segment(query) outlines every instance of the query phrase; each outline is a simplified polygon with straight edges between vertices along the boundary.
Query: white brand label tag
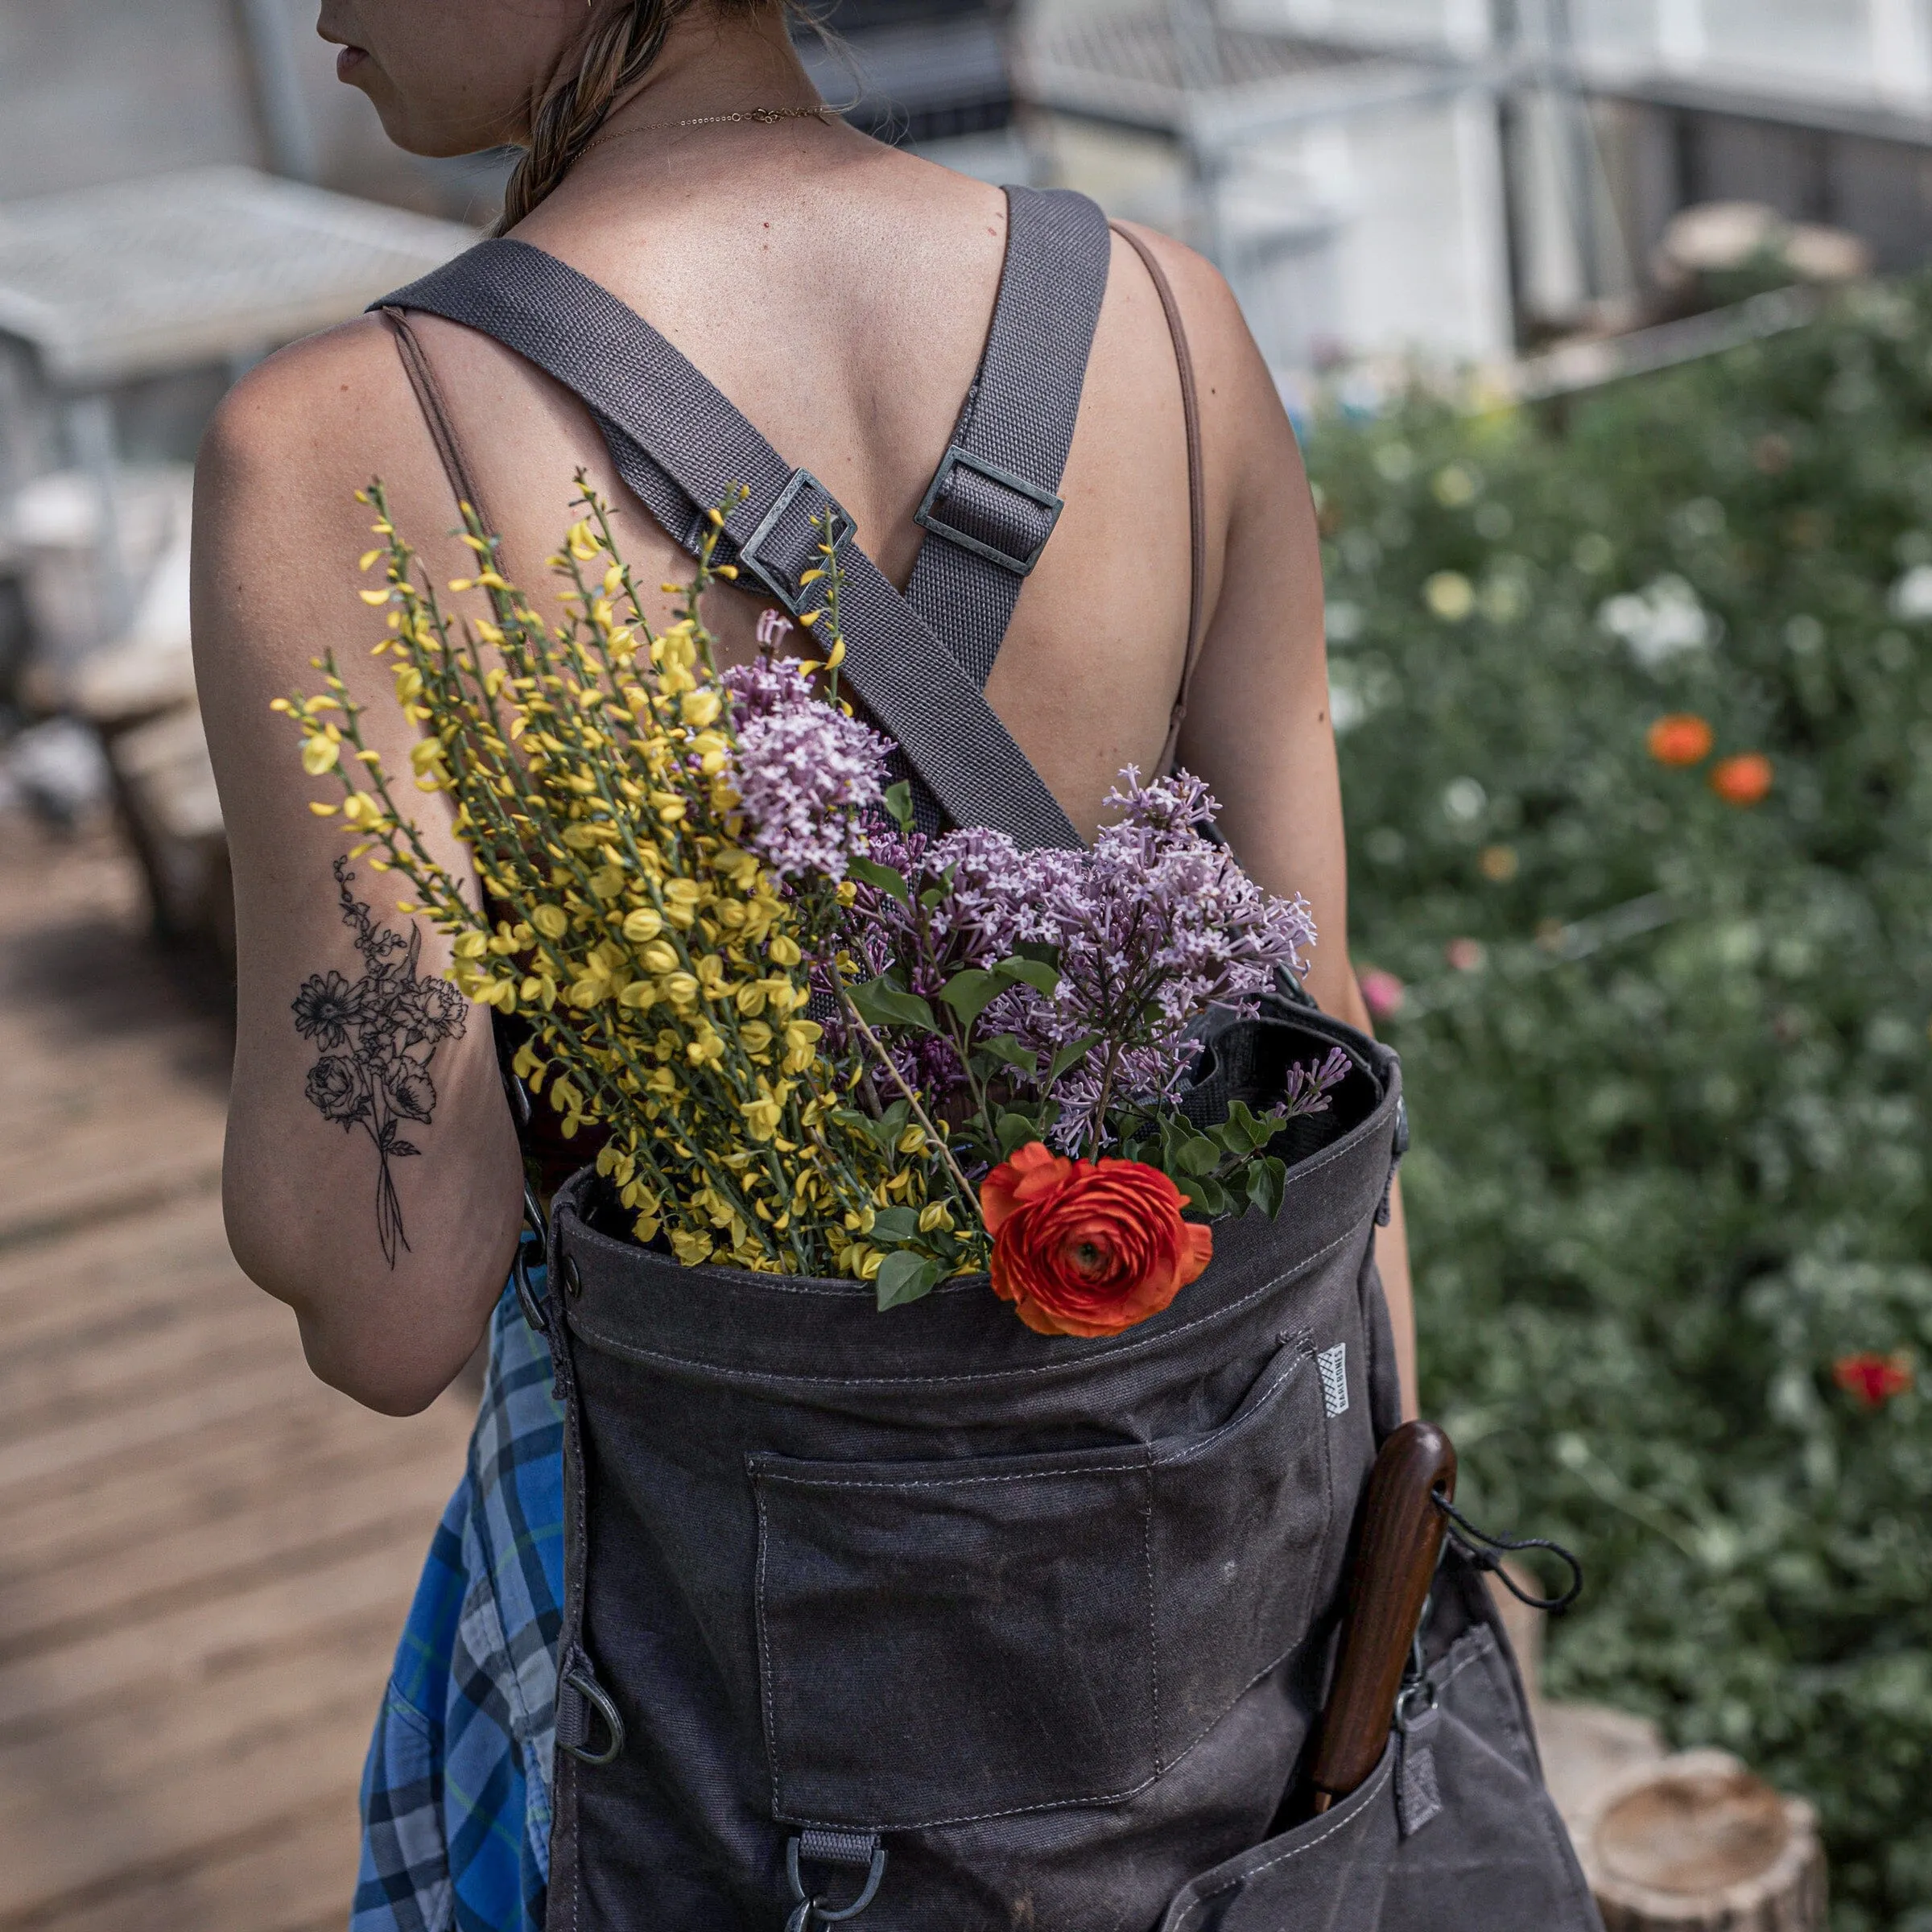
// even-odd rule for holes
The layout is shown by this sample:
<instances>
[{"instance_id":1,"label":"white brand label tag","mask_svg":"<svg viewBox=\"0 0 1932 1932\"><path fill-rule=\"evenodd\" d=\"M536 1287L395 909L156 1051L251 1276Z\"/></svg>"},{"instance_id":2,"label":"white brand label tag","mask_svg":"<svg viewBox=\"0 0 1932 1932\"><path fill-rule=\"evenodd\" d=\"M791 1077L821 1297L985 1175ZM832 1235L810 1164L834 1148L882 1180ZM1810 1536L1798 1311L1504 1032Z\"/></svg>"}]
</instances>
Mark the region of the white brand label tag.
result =
<instances>
[{"instance_id":1,"label":"white brand label tag","mask_svg":"<svg viewBox=\"0 0 1932 1932\"><path fill-rule=\"evenodd\" d=\"M1330 1418L1337 1418L1348 1411L1350 1405L1346 1362L1346 1344L1338 1344L1318 1353L1316 1361L1323 1386L1325 1410Z\"/></svg>"}]
</instances>

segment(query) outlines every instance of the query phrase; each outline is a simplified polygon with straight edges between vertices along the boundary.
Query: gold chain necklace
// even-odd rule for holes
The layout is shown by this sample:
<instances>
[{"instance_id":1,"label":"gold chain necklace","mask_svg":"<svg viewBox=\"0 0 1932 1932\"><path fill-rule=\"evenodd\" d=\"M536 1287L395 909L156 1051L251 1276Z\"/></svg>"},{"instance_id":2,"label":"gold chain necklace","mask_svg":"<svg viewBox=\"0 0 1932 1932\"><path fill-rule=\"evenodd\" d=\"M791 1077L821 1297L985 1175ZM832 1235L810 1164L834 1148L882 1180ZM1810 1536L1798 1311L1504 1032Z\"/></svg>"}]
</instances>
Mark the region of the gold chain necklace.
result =
<instances>
[{"instance_id":1,"label":"gold chain necklace","mask_svg":"<svg viewBox=\"0 0 1932 1932\"><path fill-rule=\"evenodd\" d=\"M579 159L607 142L649 132L736 123L753 123L766 126L785 121L805 118L824 119L836 111L822 101L808 106L750 109L717 114L619 129L597 136L579 152Z\"/></svg>"}]
</instances>

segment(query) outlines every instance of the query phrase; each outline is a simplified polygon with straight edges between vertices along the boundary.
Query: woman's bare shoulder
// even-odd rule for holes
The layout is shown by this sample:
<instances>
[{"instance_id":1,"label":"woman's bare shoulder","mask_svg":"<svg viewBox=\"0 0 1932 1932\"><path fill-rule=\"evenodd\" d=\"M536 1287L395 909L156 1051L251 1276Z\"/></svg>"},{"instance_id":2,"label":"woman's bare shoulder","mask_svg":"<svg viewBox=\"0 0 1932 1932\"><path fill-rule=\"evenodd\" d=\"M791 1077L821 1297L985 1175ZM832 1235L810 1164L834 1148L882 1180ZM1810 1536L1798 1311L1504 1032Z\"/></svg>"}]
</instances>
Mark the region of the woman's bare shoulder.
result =
<instances>
[{"instance_id":1,"label":"woman's bare shoulder","mask_svg":"<svg viewBox=\"0 0 1932 1932\"><path fill-rule=\"evenodd\" d=\"M233 385L216 411L204 437L196 466L202 489L251 486L269 481L299 496L333 489L345 468L360 469L363 482L384 460L399 456L415 467L424 440L415 402L389 324L378 316L362 316L279 349Z\"/></svg>"},{"instance_id":2,"label":"woman's bare shoulder","mask_svg":"<svg viewBox=\"0 0 1932 1932\"><path fill-rule=\"evenodd\" d=\"M1115 222L1148 250L1165 274L1179 308L1195 370L1210 461L1247 452L1257 440L1269 444L1286 421L1274 382L1256 345L1236 298L1221 271L1196 250L1158 230L1132 222Z\"/></svg>"},{"instance_id":3,"label":"woman's bare shoulder","mask_svg":"<svg viewBox=\"0 0 1932 1932\"><path fill-rule=\"evenodd\" d=\"M196 464L194 529L196 651L204 658L256 654L275 641L291 647L303 628L296 613L353 604L355 557L368 544L370 513L356 493L380 479L408 526L440 531L452 522L450 494L386 322L365 316L296 343L266 358L230 388L205 431Z\"/></svg>"}]
</instances>

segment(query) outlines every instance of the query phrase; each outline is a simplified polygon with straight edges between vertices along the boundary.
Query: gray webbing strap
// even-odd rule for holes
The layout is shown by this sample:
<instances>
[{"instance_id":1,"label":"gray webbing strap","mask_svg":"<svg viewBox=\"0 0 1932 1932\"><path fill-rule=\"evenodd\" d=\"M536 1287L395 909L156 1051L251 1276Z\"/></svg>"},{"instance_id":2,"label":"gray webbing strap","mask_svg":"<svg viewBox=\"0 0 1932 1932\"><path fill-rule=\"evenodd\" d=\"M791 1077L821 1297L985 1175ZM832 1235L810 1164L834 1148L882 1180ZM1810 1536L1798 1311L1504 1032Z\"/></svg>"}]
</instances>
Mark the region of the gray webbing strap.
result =
<instances>
[{"instance_id":1,"label":"gray webbing strap","mask_svg":"<svg viewBox=\"0 0 1932 1932\"><path fill-rule=\"evenodd\" d=\"M695 550L706 513L742 485L750 493L728 517L720 551L795 613L819 606L821 587L800 585L800 576L819 561L813 515L829 516L841 544L846 672L873 717L902 746L912 769L952 823L1002 829L1026 848L1080 843L1065 814L952 651L849 538L850 520L810 473L786 465L759 432L675 348L614 295L557 258L518 241L488 241L372 307L433 312L493 336L573 390L597 417L619 473L675 542Z\"/></svg>"},{"instance_id":2,"label":"gray webbing strap","mask_svg":"<svg viewBox=\"0 0 1932 1932\"><path fill-rule=\"evenodd\" d=\"M927 532L907 585L906 599L947 641L970 675L983 687L990 675L1023 583L1051 535L1063 506L1059 491L1080 408L1087 365L1108 278L1112 241L1104 214L1091 200L1073 192L1008 188L1009 225L1005 265L982 359L952 440L916 516Z\"/></svg>"}]
</instances>

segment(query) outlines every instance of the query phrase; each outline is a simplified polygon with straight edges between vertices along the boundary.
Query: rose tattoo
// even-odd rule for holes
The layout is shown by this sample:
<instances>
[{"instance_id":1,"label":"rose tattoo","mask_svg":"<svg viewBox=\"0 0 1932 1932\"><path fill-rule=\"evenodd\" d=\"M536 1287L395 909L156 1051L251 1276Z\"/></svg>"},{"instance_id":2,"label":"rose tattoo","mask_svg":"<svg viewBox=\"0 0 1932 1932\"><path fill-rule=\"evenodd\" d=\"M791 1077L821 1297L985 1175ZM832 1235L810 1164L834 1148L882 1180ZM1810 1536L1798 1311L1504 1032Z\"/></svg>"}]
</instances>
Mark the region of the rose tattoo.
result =
<instances>
[{"instance_id":1,"label":"rose tattoo","mask_svg":"<svg viewBox=\"0 0 1932 1932\"><path fill-rule=\"evenodd\" d=\"M376 1218L384 1256L393 1269L398 1249L408 1248L391 1162L422 1152L399 1131L402 1121L430 1123L437 1098L430 1070L438 1045L465 1032L467 1001L446 980L417 977L421 933L412 921L407 936L378 925L349 890L355 876L341 856L333 866L343 921L352 927L365 972L353 983L334 969L309 977L291 1005L296 1031L321 1051L305 1080L305 1096L324 1117L350 1133L360 1125L374 1145L378 1161Z\"/></svg>"}]
</instances>

